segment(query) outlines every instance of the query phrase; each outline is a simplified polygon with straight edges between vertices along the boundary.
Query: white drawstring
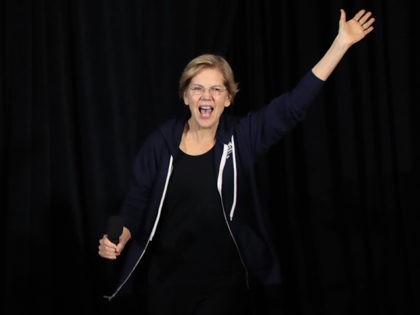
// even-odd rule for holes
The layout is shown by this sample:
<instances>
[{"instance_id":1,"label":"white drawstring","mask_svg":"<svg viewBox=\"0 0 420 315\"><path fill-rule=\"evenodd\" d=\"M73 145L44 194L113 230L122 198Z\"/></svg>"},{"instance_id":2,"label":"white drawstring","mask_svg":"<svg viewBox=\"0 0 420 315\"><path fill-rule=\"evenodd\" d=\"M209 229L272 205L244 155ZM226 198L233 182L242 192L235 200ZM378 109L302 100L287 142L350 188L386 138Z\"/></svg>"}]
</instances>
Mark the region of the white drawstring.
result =
<instances>
[{"instance_id":1,"label":"white drawstring","mask_svg":"<svg viewBox=\"0 0 420 315\"><path fill-rule=\"evenodd\" d=\"M233 134L231 138L232 147L232 151L233 167L234 177L233 179L234 183L233 200L231 209L230 214L230 219L232 222L234 214L236 206L237 194L237 172L236 161L235 146Z\"/></svg>"},{"instance_id":2,"label":"white drawstring","mask_svg":"<svg viewBox=\"0 0 420 315\"><path fill-rule=\"evenodd\" d=\"M223 154L222 155L220 164L219 169L218 175L217 186L220 195L222 198L222 192L223 174L223 170L226 163L226 158L228 150L228 145L224 144Z\"/></svg>"},{"instance_id":3,"label":"white drawstring","mask_svg":"<svg viewBox=\"0 0 420 315\"><path fill-rule=\"evenodd\" d=\"M172 171L172 167L173 157L172 155L170 158L168 170L165 184L163 193L161 199L159 207L157 216L151 233L149 237L150 242L153 238L158 224L160 218L163 205L169 181L170 176Z\"/></svg>"},{"instance_id":4,"label":"white drawstring","mask_svg":"<svg viewBox=\"0 0 420 315\"><path fill-rule=\"evenodd\" d=\"M236 205L237 193L237 174L236 159L234 139L232 135L231 140L231 141L228 145L224 144L224 148L223 153L221 158L221 162L219 168L217 185L220 196L222 196L223 171L230 153L232 154L233 164L233 173L234 171L233 177L234 175L233 182L234 187L233 190L233 200L232 205L229 216L229 217L232 222L234 214Z\"/></svg>"}]
</instances>

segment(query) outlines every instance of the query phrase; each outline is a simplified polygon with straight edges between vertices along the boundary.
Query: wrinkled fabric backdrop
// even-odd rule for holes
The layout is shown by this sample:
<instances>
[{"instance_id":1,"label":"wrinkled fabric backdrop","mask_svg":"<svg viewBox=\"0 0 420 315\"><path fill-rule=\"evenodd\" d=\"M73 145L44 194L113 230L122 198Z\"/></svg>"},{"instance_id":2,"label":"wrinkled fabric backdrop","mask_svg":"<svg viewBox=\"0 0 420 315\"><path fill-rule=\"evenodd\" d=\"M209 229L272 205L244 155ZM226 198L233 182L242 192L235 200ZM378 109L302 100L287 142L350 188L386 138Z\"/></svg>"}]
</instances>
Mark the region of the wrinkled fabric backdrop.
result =
<instances>
[{"instance_id":1,"label":"wrinkled fabric backdrop","mask_svg":"<svg viewBox=\"0 0 420 315\"><path fill-rule=\"evenodd\" d=\"M3 314L129 314L138 301L118 299L108 304L101 296L107 293L120 265L107 263L97 255L98 239L104 234L107 217L116 213L125 195L135 154L149 132L161 122L186 110L177 93L178 78L185 64L198 54L209 52L224 55L234 68L240 91L230 111L239 115L263 106L278 94L290 88L322 56L337 33L340 7L345 8L350 19L361 7L372 10L376 18L375 30L348 52L311 107L305 120L257 165L261 190L282 264L284 281L280 288L268 288L259 294L260 314L276 314L282 303L286 314L306 315L387 314L412 314L419 313L419 180L419 113L418 56L413 48L418 38L413 1L355 1L215 0L211 1L175 0L131 1L93 0L47 1L4 0L0 5L0 200L1 214Z\"/></svg>"}]
</instances>

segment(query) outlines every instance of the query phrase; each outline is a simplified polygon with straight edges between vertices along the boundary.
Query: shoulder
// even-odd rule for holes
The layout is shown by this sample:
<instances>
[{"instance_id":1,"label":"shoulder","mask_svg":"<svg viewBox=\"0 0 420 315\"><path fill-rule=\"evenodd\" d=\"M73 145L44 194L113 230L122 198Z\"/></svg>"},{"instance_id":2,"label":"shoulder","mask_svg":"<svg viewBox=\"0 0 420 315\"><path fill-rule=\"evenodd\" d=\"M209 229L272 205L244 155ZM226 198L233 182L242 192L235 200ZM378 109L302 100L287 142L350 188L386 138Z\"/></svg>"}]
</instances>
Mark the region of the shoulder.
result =
<instances>
[{"instance_id":1,"label":"shoulder","mask_svg":"<svg viewBox=\"0 0 420 315\"><path fill-rule=\"evenodd\" d=\"M164 150L169 151L172 155L177 150L182 134L183 129L185 124L186 118L182 117L175 117L167 120L159 124L157 128L149 134L144 143L142 147L143 150L150 150L157 151Z\"/></svg>"}]
</instances>

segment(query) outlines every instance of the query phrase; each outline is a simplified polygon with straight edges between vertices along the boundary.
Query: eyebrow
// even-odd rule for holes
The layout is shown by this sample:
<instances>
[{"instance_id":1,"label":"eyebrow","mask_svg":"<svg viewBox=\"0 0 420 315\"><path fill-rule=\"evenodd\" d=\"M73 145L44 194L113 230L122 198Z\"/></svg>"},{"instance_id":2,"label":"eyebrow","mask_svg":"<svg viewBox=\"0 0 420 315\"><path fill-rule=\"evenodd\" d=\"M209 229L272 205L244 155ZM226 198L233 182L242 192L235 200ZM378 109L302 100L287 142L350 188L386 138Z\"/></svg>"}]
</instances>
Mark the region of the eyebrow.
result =
<instances>
[{"instance_id":1,"label":"eyebrow","mask_svg":"<svg viewBox=\"0 0 420 315\"><path fill-rule=\"evenodd\" d=\"M205 87L201 84L197 83L191 83L192 86L196 86ZM210 86L211 87L224 87L224 85L222 84L218 84Z\"/></svg>"}]
</instances>

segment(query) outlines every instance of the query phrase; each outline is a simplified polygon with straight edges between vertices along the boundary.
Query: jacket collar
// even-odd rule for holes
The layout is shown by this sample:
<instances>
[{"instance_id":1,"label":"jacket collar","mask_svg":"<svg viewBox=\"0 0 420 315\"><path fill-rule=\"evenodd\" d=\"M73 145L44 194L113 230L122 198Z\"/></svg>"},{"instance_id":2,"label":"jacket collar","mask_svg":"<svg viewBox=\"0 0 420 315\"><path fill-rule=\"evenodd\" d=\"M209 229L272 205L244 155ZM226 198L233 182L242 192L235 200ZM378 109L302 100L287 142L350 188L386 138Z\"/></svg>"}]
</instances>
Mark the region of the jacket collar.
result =
<instances>
[{"instance_id":1,"label":"jacket collar","mask_svg":"<svg viewBox=\"0 0 420 315\"><path fill-rule=\"evenodd\" d=\"M172 120L162 124L160 127L161 134L162 133L172 155L174 156L178 150L181 140L184 127L190 117L189 113L173 119ZM232 121L234 118L224 112L220 118L218 128L216 134L216 138L217 142L224 144L228 144L231 140L232 132Z\"/></svg>"}]
</instances>

